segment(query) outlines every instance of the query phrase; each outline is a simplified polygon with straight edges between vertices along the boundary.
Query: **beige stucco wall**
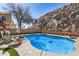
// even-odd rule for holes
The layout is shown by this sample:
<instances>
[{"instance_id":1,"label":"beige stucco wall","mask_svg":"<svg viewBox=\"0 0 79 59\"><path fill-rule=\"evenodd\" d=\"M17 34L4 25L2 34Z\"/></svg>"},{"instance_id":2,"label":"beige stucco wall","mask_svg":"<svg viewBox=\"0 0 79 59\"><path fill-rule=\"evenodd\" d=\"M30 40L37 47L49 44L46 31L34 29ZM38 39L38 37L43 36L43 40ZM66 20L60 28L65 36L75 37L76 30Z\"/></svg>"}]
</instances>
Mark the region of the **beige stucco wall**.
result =
<instances>
[{"instance_id":1,"label":"beige stucco wall","mask_svg":"<svg viewBox=\"0 0 79 59\"><path fill-rule=\"evenodd\" d=\"M6 28L9 29L16 29L16 27L13 23L12 25L12 18L10 13L5 12L1 13L3 12L0 12L0 16L7 16L7 21L5 23ZM3 28L0 24L0 29L2 29Z\"/></svg>"}]
</instances>

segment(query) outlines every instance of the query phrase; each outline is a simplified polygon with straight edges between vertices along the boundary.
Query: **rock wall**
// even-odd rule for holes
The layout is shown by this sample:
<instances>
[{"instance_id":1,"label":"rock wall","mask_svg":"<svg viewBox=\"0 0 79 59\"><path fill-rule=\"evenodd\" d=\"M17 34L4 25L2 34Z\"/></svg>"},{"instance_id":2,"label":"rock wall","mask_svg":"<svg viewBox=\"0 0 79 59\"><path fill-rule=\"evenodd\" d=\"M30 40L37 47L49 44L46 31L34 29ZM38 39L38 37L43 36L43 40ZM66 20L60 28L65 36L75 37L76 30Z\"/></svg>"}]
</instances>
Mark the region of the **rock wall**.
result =
<instances>
[{"instance_id":1,"label":"rock wall","mask_svg":"<svg viewBox=\"0 0 79 59\"><path fill-rule=\"evenodd\" d=\"M71 25L74 24L75 26L75 32L77 32L78 34L79 30L79 3L73 3L66 5L62 8L57 9L48 13L43 16L40 17L37 22L39 25L39 29L40 27L43 31L47 30L45 31L64 31L62 32L66 31L64 32L70 32L73 26ZM42 26L44 27L41 27Z\"/></svg>"}]
</instances>

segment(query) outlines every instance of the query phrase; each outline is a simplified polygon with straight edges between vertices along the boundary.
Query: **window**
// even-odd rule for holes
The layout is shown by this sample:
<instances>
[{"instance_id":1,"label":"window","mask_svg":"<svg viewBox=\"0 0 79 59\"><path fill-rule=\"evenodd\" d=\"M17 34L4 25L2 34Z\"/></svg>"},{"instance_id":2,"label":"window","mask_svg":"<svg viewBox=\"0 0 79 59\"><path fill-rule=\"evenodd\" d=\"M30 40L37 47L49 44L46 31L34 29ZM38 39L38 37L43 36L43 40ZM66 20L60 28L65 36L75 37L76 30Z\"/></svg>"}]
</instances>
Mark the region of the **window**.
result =
<instances>
[{"instance_id":1,"label":"window","mask_svg":"<svg viewBox=\"0 0 79 59\"><path fill-rule=\"evenodd\" d=\"M7 21L7 16L1 16L2 21L5 22Z\"/></svg>"}]
</instances>

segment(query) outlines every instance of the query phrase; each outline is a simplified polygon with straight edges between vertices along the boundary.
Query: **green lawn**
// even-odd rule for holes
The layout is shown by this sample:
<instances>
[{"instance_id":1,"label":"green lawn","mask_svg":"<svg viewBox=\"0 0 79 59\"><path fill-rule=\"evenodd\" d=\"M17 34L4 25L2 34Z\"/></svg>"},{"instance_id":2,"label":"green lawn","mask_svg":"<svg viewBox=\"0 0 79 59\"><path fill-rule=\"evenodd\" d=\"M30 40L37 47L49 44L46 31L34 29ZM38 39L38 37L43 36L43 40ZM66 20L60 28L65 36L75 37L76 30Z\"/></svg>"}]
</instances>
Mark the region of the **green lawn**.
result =
<instances>
[{"instance_id":1,"label":"green lawn","mask_svg":"<svg viewBox=\"0 0 79 59\"><path fill-rule=\"evenodd\" d=\"M19 56L18 52L13 48L4 48L6 49L0 48L0 50L7 51L9 51L7 52L11 55L9 56Z\"/></svg>"}]
</instances>

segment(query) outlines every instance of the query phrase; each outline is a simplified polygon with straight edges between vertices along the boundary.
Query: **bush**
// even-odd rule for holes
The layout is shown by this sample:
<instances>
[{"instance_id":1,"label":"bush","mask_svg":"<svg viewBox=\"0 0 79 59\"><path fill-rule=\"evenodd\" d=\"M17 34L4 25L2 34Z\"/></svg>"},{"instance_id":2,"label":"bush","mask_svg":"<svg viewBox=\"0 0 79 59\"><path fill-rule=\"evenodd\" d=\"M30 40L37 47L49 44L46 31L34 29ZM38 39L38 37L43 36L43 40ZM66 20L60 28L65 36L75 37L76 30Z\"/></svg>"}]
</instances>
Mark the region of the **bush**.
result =
<instances>
[{"instance_id":1,"label":"bush","mask_svg":"<svg viewBox=\"0 0 79 59\"><path fill-rule=\"evenodd\" d=\"M3 50L5 54L5 52L8 52L10 56L19 56L18 52L13 48L0 48L0 50Z\"/></svg>"}]
</instances>

